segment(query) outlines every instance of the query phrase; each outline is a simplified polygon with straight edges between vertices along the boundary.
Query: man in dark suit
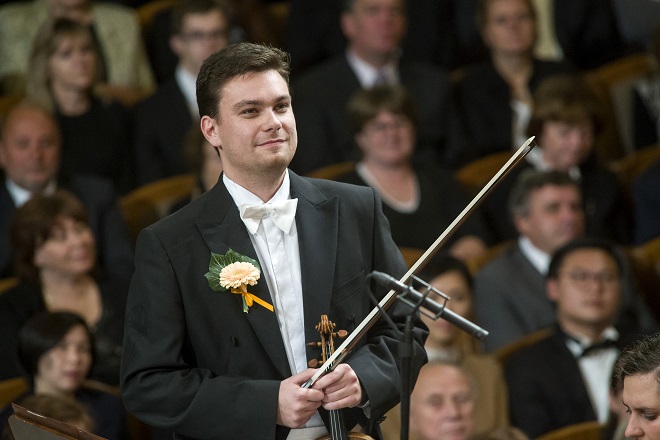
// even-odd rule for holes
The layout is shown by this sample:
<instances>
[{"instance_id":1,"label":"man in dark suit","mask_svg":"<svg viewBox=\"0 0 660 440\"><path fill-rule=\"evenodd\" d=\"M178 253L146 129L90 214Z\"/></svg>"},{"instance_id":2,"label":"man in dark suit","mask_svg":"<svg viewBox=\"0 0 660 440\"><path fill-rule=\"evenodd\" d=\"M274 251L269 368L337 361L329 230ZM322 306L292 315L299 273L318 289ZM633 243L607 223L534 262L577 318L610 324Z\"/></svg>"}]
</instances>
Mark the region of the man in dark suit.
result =
<instances>
[{"instance_id":1,"label":"man in dark suit","mask_svg":"<svg viewBox=\"0 0 660 440\"><path fill-rule=\"evenodd\" d=\"M242 42L210 56L202 66L196 86L203 134L220 153L224 174L216 186L180 210L141 232L136 249L136 269L129 293L121 381L124 401L131 412L148 423L175 431L178 438L267 439L314 438L327 430L327 410L342 410L348 428L359 425L365 432L377 434L377 420L398 401L400 374L393 350L400 333L379 321L371 328L350 356L308 388L301 387L317 370L307 369L307 362L319 356L321 348L307 343L320 339L313 327L325 313L340 329L353 330L371 310L365 277L374 269L402 276L406 266L392 239L377 196L371 189L300 177L286 168L297 148L297 136L288 85L288 55L278 50ZM423 343L427 333L418 320L414 340L412 370L414 379L425 358ZM396 304L390 313L399 326L406 309ZM241 259L242 265L228 267L232 255ZM212 253L224 255L218 260L212 259Z\"/></svg>"},{"instance_id":2,"label":"man in dark suit","mask_svg":"<svg viewBox=\"0 0 660 440\"><path fill-rule=\"evenodd\" d=\"M356 160L359 154L347 121L346 106L352 95L362 89L385 83L400 84L405 87L415 103L418 119L418 155L427 158L439 157L438 152L444 145L448 130L449 108L449 93L448 74L443 70L423 63L399 61L400 49L406 26L403 0L355 0L347 3L341 17L342 31L349 41L346 52L306 72L293 83L292 91L296 108L298 130L303 146L292 162L291 167L295 172L304 173L323 166L347 160Z\"/></svg>"},{"instance_id":3,"label":"man in dark suit","mask_svg":"<svg viewBox=\"0 0 660 440\"><path fill-rule=\"evenodd\" d=\"M505 367L506 376L509 392L512 425L519 427L531 438L568 425L593 420L606 423L609 417L609 391L613 365L620 350L639 335L615 328L614 322L621 300L622 264L615 249L607 241L583 238L570 242L555 253L550 264L546 285L548 298L556 305L556 329L552 335L512 355Z\"/></svg>"},{"instance_id":4,"label":"man in dark suit","mask_svg":"<svg viewBox=\"0 0 660 440\"><path fill-rule=\"evenodd\" d=\"M61 147L59 133L55 120L47 110L31 104L19 104L8 112L1 127L0 150L0 166L3 172L0 187L0 277L11 276L10 224L15 209L27 201L33 193L54 191L58 186L70 191L80 199L86 207L89 217L89 223L95 237L100 265L108 273L122 277L129 277L133 267L133 253L131 244L118 207L116 195L111 182L96 176L75 175L65 180L58 177Z\"/></svg>"},{"instance_id":5,"label":"man in dark suit","mask_svg":"<svg viewBox=\"0 0 660 440\"><path fill-rule=\"evenodd\" d=\"M138 105L136 110L135 135L135 149L137 169L137 182L141 184L190 171L184 158L183 150L186 135L199 118L195 94L195 81L202 63L208 56L227 45L229 41L229 12L225 3L212 0L194 0L176 3L172 11L173 34L170 38L170 46L178 58L178 64L173 77L160 86L156 93Z\"/></svg>"}]
</instances>

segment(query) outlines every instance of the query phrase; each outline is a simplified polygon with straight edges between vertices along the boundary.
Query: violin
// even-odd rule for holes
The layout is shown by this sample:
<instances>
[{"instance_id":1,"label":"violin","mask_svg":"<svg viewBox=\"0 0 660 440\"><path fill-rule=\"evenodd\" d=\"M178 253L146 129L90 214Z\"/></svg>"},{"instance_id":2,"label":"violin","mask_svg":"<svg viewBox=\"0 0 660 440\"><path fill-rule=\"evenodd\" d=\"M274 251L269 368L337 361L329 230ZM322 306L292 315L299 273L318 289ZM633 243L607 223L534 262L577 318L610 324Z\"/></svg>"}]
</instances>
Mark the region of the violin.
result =
<instances>
[{"instance_id":1,"label":"violin","mask_svg":"<svg viewBox=\"0 0 660 440\"><path fill-rule=\"evenodd\" d=\"M321 363L325 363L334 351L334 337L345 338L349 333L345 330L341 330L335 331L336 324L329 320L327 315L321 315L321 321L314 327L320 333L320 342L312 342L307 345L321 346ZM341 408L337 410L329 410L330 424L330 434L319 438L316 440L373 440L373 438L363 433L350 432L346 429ZM309 367L316 368L319 364L318 360L314 359L309 361Z\"/></svg>"}]
</instances>

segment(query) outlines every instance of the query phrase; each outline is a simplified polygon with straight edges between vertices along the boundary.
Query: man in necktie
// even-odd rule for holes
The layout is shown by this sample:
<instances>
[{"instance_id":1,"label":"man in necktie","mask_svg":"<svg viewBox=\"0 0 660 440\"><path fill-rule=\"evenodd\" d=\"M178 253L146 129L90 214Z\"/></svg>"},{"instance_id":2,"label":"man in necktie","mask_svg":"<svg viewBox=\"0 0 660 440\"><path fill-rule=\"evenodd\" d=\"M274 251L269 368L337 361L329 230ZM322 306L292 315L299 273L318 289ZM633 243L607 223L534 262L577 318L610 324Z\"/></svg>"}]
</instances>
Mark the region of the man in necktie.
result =
<instances>
[{"instance_id":1,"label":"man in necktie","mask_svg":"<svg viewBox=\"0 0 660 440\"><path fill-rule=\"evenodd\" d=\"M378 419L398 401L401 378L394 350L401 333L378 321L345 360L308 388L301 387L316 371L307 367L308 361L319 358L318 333L314 327L324 313L341 329L354 330L373 308L367 293L366 276L375 269L401 277L406 266L391 237L378 197L371 189L300 177L287 168L297 148L297 135L288 83L288 55L280 50L243 42L217 52L206 60L196 82L202 134L220 153L224 171L216 186L171 216L142 231L136 247L136 270L129 294L122 373L123 398L130 412L151 425L172 429L181 439L312 439L327 431L327 410L341 409L347 426L378 436ZM424 325L416 321L412 374L414 380L425 359L423 343L427 333ZM397 303L387 312L402 330L407 308ZM387 292L374 288L375 295L381 299Z\"/></svg>"},{"instance_id":2,"label":"man in necktie","mask_svg":"<svg viewBox=\"0 0 660 440\"><path fill-rule=\"evenodd\" d=\"M553 254L546 278L546 290L549 300L554 303L556 312L556 331L548 337L515 353L508 361L505 370L508 385L512 424L522 429L532 438L567 425L593 420L605 424L610 420L609 393L613 365L621 348L639 336L624 328L614 328L615 317L620 304L622 263L618 254L608 241L590 238L580 238L569 242Z\"/></svg>"}]
</instances>

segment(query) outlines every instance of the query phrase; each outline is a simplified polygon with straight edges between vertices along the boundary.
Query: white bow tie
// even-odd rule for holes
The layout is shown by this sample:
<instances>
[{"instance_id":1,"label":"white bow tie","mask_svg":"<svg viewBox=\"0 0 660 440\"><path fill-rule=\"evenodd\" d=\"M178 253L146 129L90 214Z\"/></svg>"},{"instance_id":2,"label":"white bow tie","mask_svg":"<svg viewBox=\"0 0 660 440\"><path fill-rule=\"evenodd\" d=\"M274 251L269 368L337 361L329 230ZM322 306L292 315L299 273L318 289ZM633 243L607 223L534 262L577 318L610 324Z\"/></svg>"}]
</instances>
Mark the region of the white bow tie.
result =
<instances>
[{"instance_id":1,"label":"white bow tie","mask_svg":"<svg viewBox=\"0 0 660 440\"><path fill-rule=\"evenodd\" d=\"M269 214L274 224L286 233L289 233L291 227L294 220L297 206L297 199L290 199L273 203L270 202L266 203L252 204L245 203L240 206L240 215L243 221L250 233L255 234L259 226L261 219Z\"/></svg>"}]
</instances>

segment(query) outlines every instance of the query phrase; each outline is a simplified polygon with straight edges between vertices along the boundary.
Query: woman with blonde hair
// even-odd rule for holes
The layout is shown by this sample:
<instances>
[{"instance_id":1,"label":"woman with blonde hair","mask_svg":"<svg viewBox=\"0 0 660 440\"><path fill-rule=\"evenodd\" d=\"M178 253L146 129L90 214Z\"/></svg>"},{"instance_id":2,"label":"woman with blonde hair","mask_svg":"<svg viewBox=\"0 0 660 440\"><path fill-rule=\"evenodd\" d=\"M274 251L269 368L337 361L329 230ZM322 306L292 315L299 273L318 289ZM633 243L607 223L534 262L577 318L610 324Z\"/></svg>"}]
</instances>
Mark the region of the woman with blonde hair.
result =
<instances>
[{"instance_id":1,"label":"woman with blonde hair","mask_svg":"<svg viewBox=\"0 0 660 440\"><path fill-rule=\"evenodd\" d=\"M119 102L99 97L96 91L102 66L98 45L89 27L67 18L60 18L43 23L33 44L26 86L26 98L50 109L56 118L62 134L62 157L60 173L66 177L80 173L85 173L102 176L113 181L117 190L124 192L131 187L130 138L127 112Z\"/></svg>"}]
</instances>

